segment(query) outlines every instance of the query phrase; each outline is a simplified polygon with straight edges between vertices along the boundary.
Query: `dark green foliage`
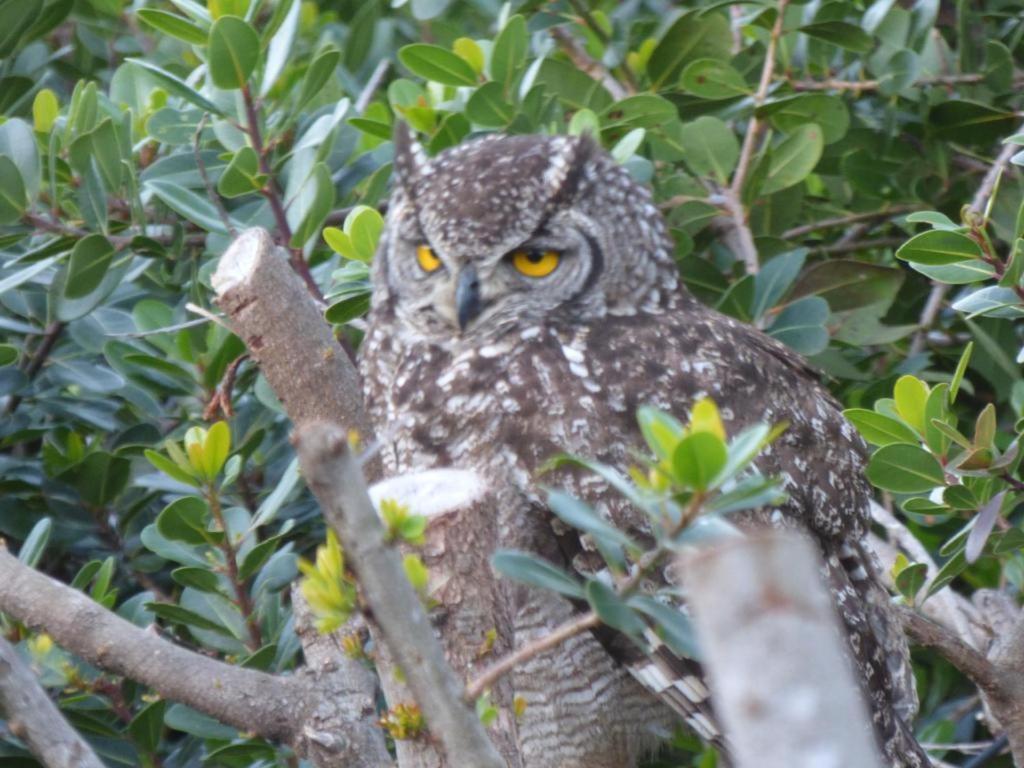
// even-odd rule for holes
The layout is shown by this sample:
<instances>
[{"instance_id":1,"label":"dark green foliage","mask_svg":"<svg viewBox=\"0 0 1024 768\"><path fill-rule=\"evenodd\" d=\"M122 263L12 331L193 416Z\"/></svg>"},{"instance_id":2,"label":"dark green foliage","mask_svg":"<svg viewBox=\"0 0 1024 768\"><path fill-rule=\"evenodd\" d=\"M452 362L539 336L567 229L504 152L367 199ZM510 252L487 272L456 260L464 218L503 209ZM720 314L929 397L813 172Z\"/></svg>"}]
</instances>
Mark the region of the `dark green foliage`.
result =
<instances>
[{"instance_id":1,"label":"dark green foliage","mask_svg":"<svg viewBox=\"0 0 1024 768\"><path fill-rule=\"evenodd\" d=\"M354 347L369 300L368 266L381 230L395 119L408 121L432 153L486 131L591 133L638 179L649 182L671 228L683 280L702 301L767 331L821 368L874 451L868 474L942 568L936 579L904 558L893 571L902 599L919 603L947 582L963 591L1003 585L1016 599L1024 585L1019 438L1023 425L1024 134L1020 127L1024 31L1016 5L1003 3L789 3L780 21L776 4L557 2L321 0L151 0L129 6L121 0L0 0L0 532L21 557L141 625L157 622L167 634L205 651L275 672L294 668L298 651L286 588L298 573L296 551L309 553L324 537L315 505L300 485L279 406L237 338L211 319L210 274L234 231L267 226L328 304L327 317ZM132 683L113 701L110 678L4 619L4 634L20 640L67 713L113 765L284 764L289 751L253 741L178 703L155 701ZM655 411L641 411L640 421L655 461L653 474L627 479L583 459L641 507L659 493L683 507L697 493L706 521L777 497L770 480L740 473L770 437L768 425L737 436L686 427ZM548 570L512 552L495 560L503 572L587 600L603 619L635 634L644 622L682 653L696 653L687 625L666 615L657 602ZM984 739L965 680L931 654L921 654L922 736L947 743ZM611 565L621 564L636 543L579 503L552 491L552 509L566 521L589 532ZM715 757L682 736L656 765L710 767ZM10 736L0 747L3 764L31 764ZM734 235L737 220L748 224L760 271ZM997 185L982 182L999 153L1007 163ZM667 540L688 535L655 518Z\"/></svg>"}]
</instances>

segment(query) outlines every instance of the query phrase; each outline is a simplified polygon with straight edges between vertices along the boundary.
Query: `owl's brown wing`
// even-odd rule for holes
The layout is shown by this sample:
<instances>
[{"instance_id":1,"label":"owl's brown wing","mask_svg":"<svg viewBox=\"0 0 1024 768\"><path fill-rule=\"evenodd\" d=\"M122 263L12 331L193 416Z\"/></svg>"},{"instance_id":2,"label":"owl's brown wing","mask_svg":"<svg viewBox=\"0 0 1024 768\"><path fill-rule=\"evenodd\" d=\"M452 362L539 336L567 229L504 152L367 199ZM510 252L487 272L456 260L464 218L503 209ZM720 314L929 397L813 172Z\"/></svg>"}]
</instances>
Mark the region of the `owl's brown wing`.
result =
<instances>
[{"instance_id":1,"label":"owl's brown wing","mask_svg":"<svg viewBox=\"0 0 1024 768\"><path fill-rule=\"evenodd\" d=\"M788 423L787 431L755 462L762 473L779 477L790 498L777 508L752 510L743 514L742 525L793 526L816 537L824 562L823 575L831 591L848 640L849 651L872 711L880 744L893 766L912 768L929 764L907 725L917 706L906 642L863 540L869 524L871 489L863 475L867 447L841 413L840 406L818 382L815 372L800 356L755 329L694 304L659 316L616 319L603 333L593 328L585 341L585 360L591 376L601 382L603 400L620 406L603 412L608 439L597 439L594 452L600 460L624 470L631 460L623 445L643 446L634 415L640 405L656 405L685 422L694 401L709 396L717 403L730 436L757 422ZM675 656L667 646L657 643L649 656L632 647L606 642L606 646L648 688L680 713L699 735L720 746L722 742L698 663ZM642 536L648 528L643 514L608 487L575 478L566 477L571 489L610 517L618 525ZM585 550L566 553L569 561L590 571L596 559Z\"/></svg>"}]
</instances>

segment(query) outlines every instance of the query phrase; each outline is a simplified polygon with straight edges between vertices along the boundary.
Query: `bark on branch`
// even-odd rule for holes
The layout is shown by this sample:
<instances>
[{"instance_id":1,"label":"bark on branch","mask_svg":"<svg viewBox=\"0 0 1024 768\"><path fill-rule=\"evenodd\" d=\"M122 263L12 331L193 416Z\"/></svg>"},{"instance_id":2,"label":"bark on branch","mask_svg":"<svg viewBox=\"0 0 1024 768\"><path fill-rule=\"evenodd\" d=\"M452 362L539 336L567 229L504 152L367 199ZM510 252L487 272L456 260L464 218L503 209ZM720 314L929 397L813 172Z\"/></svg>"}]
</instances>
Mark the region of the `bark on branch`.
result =
<instances>
[{"instance_id":1,"label":"bark on branch","mask_svg":"<svg viewBox=\"0 0 1024 768\"><path fill-rule=\"evenodd\" d=\"M253 732L267 739L292 744L299 743L304 716L310 704L310 687L296 677L282 677L232 665L186 650L109 612L83 593L65 585L21 563L5 548L0 547L0 610L33 629L45 632L64 648L91 664L147 685L164 698L187 704L241 730Z\"/></svg>"},{"instance_id":2,"label":"bark on branch","mask_svg":"<svg viewBox=\"0 0 1024 768\"><path fill-rule=\"evenodd\" d=\"M103 764L90 747L69 724L12 645L0 636L0 711L7 720L9 730L27 745L30 751L45 768L104 768Z\"/></svg>"},{"instance_id":3,"label":"bark on branch","mask_svg":"<svg viewBox=\"0 0 1024 768\"><path fill-rule=\"evenodd\" d=\"M834 610L820 576L821 562L809 542L792 534L772 533L743 538L683 559L681 565L708 673L713 698L733 747L737 768L795 768L827 765L845 768L879 768L881 764L865 704L859 694L849 662L841 650L841 636Z\"/></svg>"}]
</instances>

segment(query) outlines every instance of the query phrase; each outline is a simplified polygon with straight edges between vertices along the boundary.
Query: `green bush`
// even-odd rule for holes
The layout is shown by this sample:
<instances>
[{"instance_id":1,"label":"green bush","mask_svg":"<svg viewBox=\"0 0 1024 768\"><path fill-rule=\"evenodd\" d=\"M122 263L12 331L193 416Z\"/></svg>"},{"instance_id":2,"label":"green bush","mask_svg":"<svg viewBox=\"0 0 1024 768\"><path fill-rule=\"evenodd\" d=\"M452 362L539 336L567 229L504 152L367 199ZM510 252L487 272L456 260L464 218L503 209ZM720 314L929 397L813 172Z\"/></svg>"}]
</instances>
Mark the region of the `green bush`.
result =
<instances>
[{"instance_id":1,"label":"green bush","mask_svg":"<svg viewBox=\"0 0 1024 768\"><path fill-rule=\"evenodd\" d=\"M701 300L789 344L827 374L849 417L874 447L868 476L942 569L925 585L924 564L898 560L894 581L904 600L919 603L947 583L966 593L997 586L1017 600L1024 583L1019 437L1024 428L1024 209L1022 108L1024 21L1013 3L771 2L760 3L570 2L266 0L0 0L0 532L23 558L141 626L151 625L205 652L275 672L293 669L300 660L286 587L298 576L298 557L323 540L322 522L299 480L280 407L239 340L215 317L209 275L234 233L255 225L270 229L348 344L357 346L389 177L393 123L408 121L431 154L488 131L592 133L637 179L650 184L670 226L682 279ZM219 765L293 764L286 748L270 748L177 703L153 703L144 689L77 661L11 620L2 628L31 658L67 714L112 765L185 765L234 743ZM918 657L924 741L943 743L985 739L970 686L946 661L926 652ZM7 731L0 738L0 762L29 765L21 743ZM682 736L661 765L690 765L698 748Z\"/></svg>"}]
</instances>

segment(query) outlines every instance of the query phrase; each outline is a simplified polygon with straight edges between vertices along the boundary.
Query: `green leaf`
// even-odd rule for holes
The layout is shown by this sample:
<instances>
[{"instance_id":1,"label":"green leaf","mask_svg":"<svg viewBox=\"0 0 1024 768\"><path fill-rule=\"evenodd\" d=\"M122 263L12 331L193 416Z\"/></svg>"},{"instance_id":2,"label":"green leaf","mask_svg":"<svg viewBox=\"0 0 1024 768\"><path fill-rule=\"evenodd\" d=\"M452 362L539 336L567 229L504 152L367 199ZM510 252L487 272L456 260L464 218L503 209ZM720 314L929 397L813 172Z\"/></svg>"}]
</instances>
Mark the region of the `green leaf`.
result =
<instances>
[{"instance_id":1,"label":"green leaf","mask_svg":"<svg viewBox=\"0 0 1024 768\"><path fill-rule=\"evenodd\" d=\"M909 223L928 223L933 229L954 230L962 229L955 223L946 215L936 211L916 211L907 215L906 220Z\"/></svg>"},{"instance_id":2,"label":"green leaf","mask_svg":"<svg viewBox=\"0 0 1024 768\"><path fill-rule=\"evenodd\" d=\"M1005 489L995 494L992 498L981 507L974 519L965 546L964 555L967 563L974 563L980 556L990 535L993 530L1002 510L1002 505L1007 493Z\"/></svg>"},{"instance_id":3,"label":"green leaf","mask_svg":"<svg viewBox=\"0 0 1024 768\"><path fill-rule=\"evenodd\" d=\"M712 176L721 183L726 183L739 158L739 144L733 132L723 121L711 116L703 116L681 126L680 135L684 149L684 160L697 175Z\"/></svg>"},{"instance_id":4,"label":"green leaf","mask_svg":"<svg viewBox=\"0 0 1024 768\"><path fill-rule=\"evenodd\" d=\"M196 24L178 15L156 9L144 8L135 12L141 20L154 29L193 45L206 45L208 37L207 31Z\"/></svg>"},{"instance_id":5,"label":"green leaf","mask_svg":"<svg viewBox=\"0 0 1024 768\"><path fill-rule=\"evenodd\" d=\"M0 0L0 59L7 58L25 42L26 32L41 14L43 7L43 0Z\"/></svg>"},{"instance_id":6,"label":"green leaf","mask_svg":"<svg viewBox=\"0 0 1024 768\"><path fill-rule=\"evenodd\" d=\"M303 80L301 91L295 105L295 110L300 110L315 96L319 93L335 72L341 59L341 52L336 49L329 48L319 53L310 65Z\"/></svg>"},{"instance_id":7,"label":"green leaf","mask_svg":"<svg viewBox=\"0 0 1024 768\"><path fill-rule=\"evenodd\" d=\"M404 46L398 50L398 58L407 69L425 79L447 85L460 86L468 86L477 84L477 77L470 64L451 51L436 45L417 43Z\"/></svg>"},{"instance_id":8,"label":"green leaf","mask_svg":"<svg viewBox=\"0 0 1024 768\"><path fill-rule=\"evenodd\" d=\"M773 148L769 156L768 165L760 191L762 195L771 194L802 182L811 172L817 164L823 152L824 140L821 128L817 124L809 123L800 126L777 146Z\"/></svg>"},{"instance_id":9,"label":"green leaf","mask_svg":"<svg viewBox=\"0 0 1024 768\"><path fill-rule=\"evenodd\" d=\"M166 603L149 602L144 606L158 617L174 623L182 624L199 629L213 631L228 636L232 636L231 632L221 624L211 620L195 612L177 605Z\"/></svg>"},{"instance_id":10,"label":"green leaf","mask_svg":"<svg viewBox=\"0 0 1024 768\"><path fill-rule=\"evenodd\" d=\"M652 406L641 406L637 412L637 420L643 436L649 447L656 457L663 460L671 459L679 443L686 434L686 429L675 417L668 413Z\"/></svg>"},{"instance_id":11,"label":"green leaf","mask_svg":"<svg viewBox=\"0 0 1024 768\"><path fill-rule=\"evenodd\" d=\"M678 444L672 458L674 474L684 484L702 491L707 489L725 465L728 453L725 443L718 437L708 432L698 432L685 436Z\"/></svg>"},{"instance_id":12,"label":"green leaf","mask_svg":"<svg viewBox=\"0 0 1024 768\"><path fill-rule=\"evenodd\" d=\"M53 519L48 516L42 518L35 523L26 537L18 554L18 561L31 568L36 567L48 543L53 526Z\"/></svg>"},{"instance_id":13,"label":"green leaf","mask_svg":"<svg viewBox=\"0 0 1024 768\"><path fill-rule=\"evenodd\" d=\"M153 466L179 482L196 487L201 487L201 482L197 478L171 460L155 451L147 449L143 453Z\"/></svg>"},{"instance_id":14,"label":"green leaf","mask_svg":"<svg viewBox=\"0 0 1024 768\"><path fill-rule=\"evenodd\" d=\"M798 276L807 257L807 249L799 248L778 255L767 261L754 277L754 295L751 311L754 319L760 318L782 298Z\"/></svg>"},{"instance_id":15,"label":"green leaf","mask_svg":"<svg viewBox=\"0 0 1024 768\"><path fill-rule=\"evenodd\" d=\"M823 21L799 27L798 31L857 53L866 53L872 50L874 43L873 37L859 27L843 21Z\"/></svg>"},{"instance_id":16,"label":"green leaf","mask_svg":"<svg viewBox=\"0 0 1024 768\"><path fill-rule=\"evenodd\" d=\"M203 197L175 183L159 178L146 180L144 186L152 191L164 204L189 221L206 230L212 232L227 234L225 227L215 206ZM241 228L236 221L235 225Z\"/></svg>"},{"instance_id":17,"label":"green leaf","mask_svg":"<svg viewBox=\"0 0 1024 768\"><path fill-rule=\"evenodd\" d=\"M217 188L218 192L226 197L233 198L254 192L263 188L266 178L260 174L258 155L252 147L246 145L240 149L234 155L218 181Z\"/></svg>"},{"instance_id":18,"label":"green leaf","mask_svg":"<svg viewBox=\"0 0 1024 768\"><path fill-rule=\"evenodd\" d=\"M236 16L226 15L217 19L210 28L208 51L208 67L211 78L217 87L228 90L243 88L254 71L260 57L260 39L254 28L242 19Z\"/></svg>"},{"instance_id":19,"label":"green leaf","mask_svg":"<svg viewBox=\"0 0 1024 768\"><path fill-rule=\"evenodd\" d=\"M203 469L206 476L209 480L213 480L221 470L230 452L231 434L228 424L224 421L218 421L207 430L206 436L203 447Z\"/></svg>"},{"instance_id":20,"label":"green leaf","mask_svg":"<svg viewBox=\"0 0 1024 768\"><path fill-rule=\"evenodd\" d=\"M987 286L960 298L952 304L954 309L965 314L970 318L978 316L986 316L1011 319L1017 319L1024 316L1024 301L1013 289L996 286Z\"/></svg>"},{"instance_id":21,"label":"green leaf","mask_svg":"<svg viewBox=\"0 0 1024 768\"><path fill-rule=\"evenodd\" d=\"M903 444L892 444L881 447L871 456L866 471L869 481L878 488L898 493L917 493L926 492L945 484L945 477L942 469L935 457L918 446Z\"/></svg>"},{"instance_id":22,"label":"green leaf","mask_svg":"<svg viewBox=\"0 0 1024 768\"><path fill-rule=\"evenodd\" d=\"M688 62L704 58L729 60L732 45L730 26L724 14L717 12L701 14L694 10L684 14L667 29L652 51L647 63L647 72L650 78L652 90L659 91L675 79Z\"/></svg>"},{"instance_id":23,"label":"green leaf","mask_svg":"<svg viewBox=\"0 0 1024 768\"><path fill-rule=\"evenodd\" d=\"M909 427L902 422L880 413L865 409L856 408L844 410L843 415L854 425L864 438L868 442L878 446L883 446L899 443L918 445L921 438Z\"/></svg>"},{"instance_id":24,"label":"green leaf","mask_svg":"<svg viewBox=\"0 0 1024 768\"><path fill-rule=\"evenodd\" d=\"M895 53L889 61L884 72L879 76L879 91L883 96L892 97L912 86L917 79L920 71L920 57L913 51L906 48Z\"/></svg>"},{"instance_id":25,"label":"green leaf","mask_svg":"<svg viewBox=\"0 0 1024 768\"><path fill-rule=\"evenodd\" d=\"M825 326L829 313L829 306L825 300L814 296L799 299L787 305L777 316L767 331L769 335L785 344L806 357L817 354L828 348L829 333Z\"/></svg>"},{"instance_id":26,"label":"green leaf","mask_svg":"<svg viewBox=\"0 0 1024 768\"><path fill-rule=\"evenodd\" d=\"M193 496L185 496L171 503L157 516L156 525L160 533L169 540L182 542L192 545L211 543L216 537L216 533L207 529L210 518L210 509L203 499Z\"/></svg>"},{"instance_id":27,"label":"green leaf","mask_svg":"<svg viewBox=\"0 0 1024 768\"><path fill-rule=\"evenodd\" d=\"M172 579L183 586L193 588L203 592L219 592L220 581L216 573L206 568L186 566L171 570Z\"/></svg>"},{"instance_id":28,"label":"green leaf","mask_svg":"<svg viewBox=\"0 0 1024 768\"><path fill-rule=\"evenodd\" d=\"M895 408L900 417L918 433L923 436L925 428L925 409L930 392L928 386L922 381L911 375L904 375L899 378L894 386L894 392Z\"/></svg>"},{"instance_id":29,"label":"green leaf","mask_svg":"<svg viewBox=\"0 0 1024 768\"><path fill-rule=\"evenodd\" d=\"M505 98L505 88L500 82L488 82L476 89L467 102L465 109L465 116L475 124L485 127L502 128L508 125L515 115L515 108Z\"/></svg>"},{"instance_id":30,"label":"green leaf","mask_svg":"<svg viewBox=\"0 0 1024 768\"><path fill-rule=\"evenodd\" d=\"M384 224L383 218L377 210L368 206L361 205L356 207L347 215L342 229L334 228L326 228L323 233L324 239L331 248L346 258L368 264L372 261Z\"/></svg>"},{"instance_id":31,"label":"green leaf","mask_svg":"<svg viewBox=\"0 0 1024 768\"><path fill-rule=\"evenodd\" d=\"M8 366L17 361L20 355L18 348L12 344L0 344L0 367Z\"/></svg>"},{"instance_id":32,"label":"green leaf","mask_svg":"<svg viewBox=\"0 0 1024 768\"><path fill-rule=\"evenodd\" d=\"M896 253L897 258L907 261L929 265L940 265L980 259L982 255L980 247L974 240L960 233L941 230L933 230L916 235L899 248Z\"/></svg>"},{"instance_id":33,"label":"green leaf","mask_svg":"<svg viewBox=\"0 0 1024 768\"><path fill-rule=\"evenodd\" d=\"M699 98L713 100L733 98L749 94L751 90L741 74L727 63L716 59L699 59L689 63L683 71L680 80L681 87Z\"/></svg>"},{"instance_id":34,"label":"green leaf","mask_svg":"<svg viewBox=\"0 0 1024 768\"><path fill-rule=\"evenodd\" d=\"M974 342L970 341L964 349L959 360L953 376L950 382L949 395L949 401L951 405L955 402L959 389L964 377L973 349Z\"/></svg>"},{"instance_id":35,"label":"green leaf","mask_svg":"<svg viewBox=\"0 0 1024 768\"><path fill-rule=\"evenodd\" d=\"M986 262L979 260L970 260L947 264L925 264L911 262L910 266L916 271L935 281L948 284L969 284L989 279L996 274L994 267Z\"/></svg>"},{"instance_id":36,"label":"green leaf","mask_svg":"<svg viewBox=\"0 0 1024 768\"><path fill-rule=\"evenodd\" d=\"M98 234L91 234L78 241L72 251L69 263L69 271L65 283L63 295L67 298L72 299L85 297L98 288L106 275L115 254L113 246L106 238Z\"/></svg>"},{"instance_id":37,"label":"green leaf","mask_svg":"<svg viewBox=\"0 0 1024 768\"><path fill-rule=\"evenodd\" d=\"M292 237L291 246L297 248L303 247L307 241L316 236L334 205L335 191L330 171L325 163L318 163L314 168L299 197L294 204L305 207L306 212Z\"/></svg>"},{"instance_id":38,"label":"green leaf","mask_svg":"<svg viewBox=\"0 0 1024 768\"><path fill-rule=\"evenodd\" d=\"M810 123L816 124L821 128L825 144L831 144L843 138L848 131L850 120L849 112L842 98L833 95L820 93L806 93L786 96L769 101L754 112L760 117L767 117L775 128L787 134L792 133L798 126Z\"/></svg>"},{"instance_id":39,"label":"green leaf","mask_svg":"<svg viewBox=\"0 0 1024 768\"><path fill-rule=\"evenodd\" d=\"M4 155L0 155L0 225L12 224L18 221L26 211L28 202L25 187L18 168L11 159Z\"/></svg>"},{"instance_id":40,"label":"green leaf","mask_svg":"<svg viewBox=\"0 0 1024 768\"><path fill-rule=\"evenodd\" d=\"M586 585L586 598L591 607L604 624L634 637L642 636L646 625L629 606L613 589L597 579L590 579Z\"/></svg>"},{"instance_id":41,"label":"green leaf","mask_svg":"<svg viewBox=\"0 0 1024 768\"><path fill-rule=\"evenodd\" d=\"M142 69L150 75L164 88L174 95L184 99L198 107L215 115L223 117L224 113L213 102L201 95L182 80L154 64L143 59L135 58L127 58L126 61Z\"/></svg>"},{"instance_id":42,"label":"green leaf","mask_svg":"<svg viewBox=\"0 0 1024 768\"><path fill-rule=\"evenodd\" d=\"M593 536L627 547L635 548L636 544L625 533L603 518L593 509L582 501L562 491L554 490L549 490L547 496L547 504L551 511L569 525Z\"/></svg>"},{"instance_id":43,"label":"green leaf","mask_svg":"<svg viewBox=\"0 0 1024 768\"><path fill-rule=\"evenodd\" d=\"M254 547L246 554L239 567L239 577L245 581L255 575L278 549L280 543L275 537L262 542Z\"/></svg>"},{"instance_id":44,"label":"green leaf","mask_svg":"<svg viewBox=\"0 0 1024 768\"><path fill-rule=\"evenodd\" d=\"M950 444L950 438L944 429L935 427L936 423L946 424L955 429L956 417L949 412L948 385L944 382L933 387L926 401L924 420L924 433L926 446L937 456L945 456Z\"/></svg>"},{"instance_id":45,"label":"green leaf","mask_svg":"<svg viewBox=\"0 0 1024 768\"><path fill-rule=\"evenodd\" d=\"M493 568L502 575L528 585L554 591L574 599L584 599L584 588L573 578L560 569L531 553L512 550L500 550L493 555L491 561Z\"/></svg>"},{"instance_id":46,"label":"green leaf","mask_svg":"<svg viewBox=\"0 0 1024 768\"><path fill-rule=\"evenodd\" d=\"M652 94L637 94L618 101L606 108L601 115L602 123L605 128L612 126L640 127L650 129L659 128L668 122L678 120L678 111L674 105L665 98Z\"/></svg>"},{"instance_id":47,"label":"green leaf","mask_svg":"<svg viewBox=\"0 0 1024 768\"><path fill-rule=\"evenodd\" d=\"M41 179L41 166L37 142L32 125L20 118L8 118L0 127L0 154L11 159L18 168L28 199L33 200L38 196Z\"/></svg>"},{"instance_id":48,"label":"green leaf","mask_svg":"<svg viewBox=\"0 0 1024 768\"><path fill-rule=\"evenodd\" d=\"M917 594L923 586L927 578L928 567L923 563L913 563L905 565L894 573L894 583L897 591L909 601L913 602Z\"/></svg>"},{"instance_id":49,"label":"green leaf","mask_svg":"<svg viewBox=\"0 0 1024 768\"><path fill-rule=\"evenodd\" d=\"M163 734L163 721L167 704L166 700L161 699L145 705L135 716L127 726L127 730L132 740L142 752L156 752Z\"/></svg>"},{"instance_id":50,"label":"green leaf","mask_svg":"<svg viewBox=\"0 0 1024 768\"><path fill-rule=\"evenodd\" d=\"M961 550L951 557L941 568L927 588L924 598L926 600L951 582L962 572L967 568L967 562L963 551Z\"/></svg>"},{"instance_id":51,"label":"green leaf","mask_svg":"<svg viewBox=\"0 0 1024 768\"><path fill-rule=\"evenodd\" d=\"M332 304L325 312L325 317L328 322L338 325L345 324L356 318L363 316L370 309L371 297L369 288L357 295L350 295Z\"/></svg>"},{"instance_id":52,"label":"green leaf","mask_svg":"<svg viewBox=\"0 0 1024 768\"><path fill-rule=\"evenodd\" d=\"M939 139L964 143L972 146L981 145L990 145L999 141L1014 130L1020 121L1013 111L1000 110L985 104L968 101L952 99L940 103L932 108L924 125Z\"/></svg>"},{"instance_id":53,"label":"green leaf","mask_svg":"<svg viewBox=\"0 0 1024 768\"><path fill-rule=\"evenodd\" d=\"M528 45L527 25L523 16L517 14L511 17L495 40L491 53L490 68L491 78L507 87L511 85L513 78L518 70L525 62Z\"/></svg>"},{"instance_id":54,"label":"green leaf","mask_svg":"<svg viewBox=\"0 0 1024 768\"><path fill-rule=\"evenodd\" d=\"M697 660L701 659L695 631L688 617L679 609L646 595L630 597L629 605L654 620L656 633L673 652L683 657Z\"/></svg>"}]
</instances>

